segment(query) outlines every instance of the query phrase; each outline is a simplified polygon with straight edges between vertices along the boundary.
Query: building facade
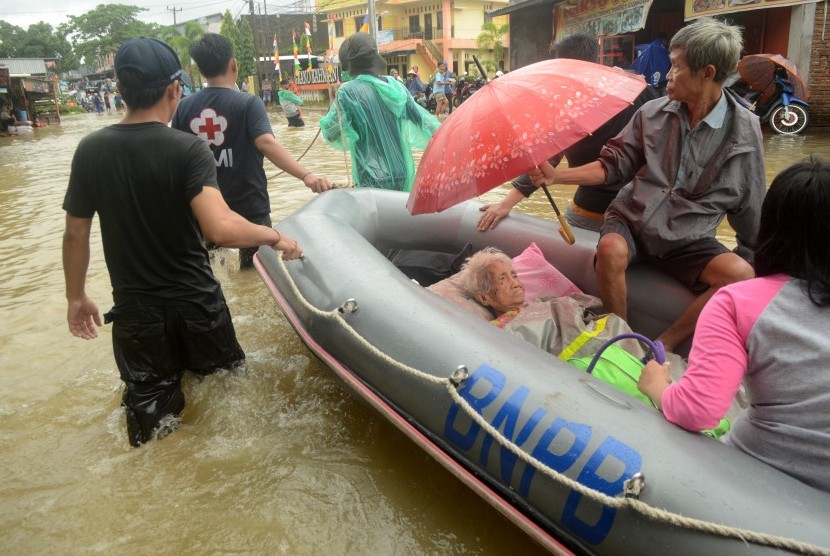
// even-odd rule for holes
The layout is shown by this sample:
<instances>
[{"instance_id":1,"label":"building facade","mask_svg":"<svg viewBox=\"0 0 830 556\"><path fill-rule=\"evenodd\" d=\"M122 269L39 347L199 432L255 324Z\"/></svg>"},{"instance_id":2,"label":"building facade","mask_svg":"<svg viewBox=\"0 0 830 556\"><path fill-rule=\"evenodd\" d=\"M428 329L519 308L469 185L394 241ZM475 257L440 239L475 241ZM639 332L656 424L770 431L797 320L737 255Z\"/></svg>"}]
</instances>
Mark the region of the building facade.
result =
<instances>
[{"instance_id":1,"label":"building facade","mask_svg":"<svg viewBox=\"0 0 830 556\"><path fill-rule=\"evenodd\" d=\"M386 0L375 4L377 22L379 51L387 62L387 71L397 69L403 77L411 67L417 67L422 80L426 80L436 70L439 61L446 61L450 70L458 75L470 70L474 64L473 55L488 59L494 67L504 70L509 69L509 59L506 54L509 46L509 33L503 37L502 45L505 49L505 57L500 60L492 60L492 53L484 53L478 48L476 40L482 31L482 24L491 21L498 27L509 23L509 16L491 17L491 12L507 5L507 0ZM330 48L335 54L343 41L355 32L368 29L367 13L368 5L365 0L336 1L320 2L317 8L325 13L328 26Z\"/></svg>"},{"instance_id":2,"label":"building facade","mask_svg":"<svg viewBox=\"0 0 830 556\"><path fill-rule=\"evenodd\" d=\"M512 30L522 29L521 33L511 32L510 62L513 67L519 67L548 58L550 46L558 39L575 29L587 30L597 35L603 44L603 54L623 54L628 60L634 59L633 45L647 43L660 37L669 38L686 23L698 17L709 15L724 18L744 29L744 54L769 53L781 54L795 64L811 91L809 114L811 126L830 126L830 39L825 16L826 2L814 0L754 0L750 2L719 0L512 0L509 6L495 11L496 15L510 14ZM622 51L608 52L608 48L616 48L623 45Z\"/></svg>"}]
</instances>

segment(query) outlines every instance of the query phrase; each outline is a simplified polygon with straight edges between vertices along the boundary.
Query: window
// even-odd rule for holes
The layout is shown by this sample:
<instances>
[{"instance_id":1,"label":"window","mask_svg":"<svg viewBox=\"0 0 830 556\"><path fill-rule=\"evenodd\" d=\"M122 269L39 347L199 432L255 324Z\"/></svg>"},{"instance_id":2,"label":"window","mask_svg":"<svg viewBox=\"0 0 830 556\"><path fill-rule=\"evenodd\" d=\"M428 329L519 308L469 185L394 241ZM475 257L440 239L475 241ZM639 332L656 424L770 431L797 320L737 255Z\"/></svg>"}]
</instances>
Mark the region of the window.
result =
<instances>
[{"instance_id":1,"label":"window","mask_svg":"<svg viewBox=\"0 0 830 556\"><path fill-rule=\"evenodd\" d=\"M409 27L410 35L418 34L421 32L420 25L420 19L419 15L409 16Z\"/></svg>"},{"instance_id":2,"label":"window","mask_svg":"<svg viewBox=\"0 0 830 556\"><path fill-rule=\"evenodd\" d=\"M344 35L344 24L343 19L334 21L334 28L335 36L338 37L343 37Z\"/></svg>"},{"instance_id":3,"label":"window","mask_svg":"<svg viewBox=\"0 0 830 556\"><path fill-rule=\"evenodd\" d=\"M443 14L440 10L436 12L436 28L439 29L443 29Z\"/></svg>"},{"instance_id":4,"label":"window","mask_svg":"<svg viewBox=\"0 0 830 556\"><path fill-rule=\"evenodd\" d=\"M354 16L355 27L356 31L361 31L363 24L364 16L356 16L355 18Z\"/></svg>"}]
</instances>

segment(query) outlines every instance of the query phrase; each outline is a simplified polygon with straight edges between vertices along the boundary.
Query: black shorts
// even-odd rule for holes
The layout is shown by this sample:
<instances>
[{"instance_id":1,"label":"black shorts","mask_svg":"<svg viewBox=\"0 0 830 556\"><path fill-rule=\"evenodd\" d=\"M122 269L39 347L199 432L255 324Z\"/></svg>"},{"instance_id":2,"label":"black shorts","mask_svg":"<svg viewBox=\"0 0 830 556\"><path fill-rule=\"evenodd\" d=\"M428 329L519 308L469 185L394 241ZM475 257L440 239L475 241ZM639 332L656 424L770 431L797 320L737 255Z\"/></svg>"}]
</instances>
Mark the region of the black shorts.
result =
<instances>
[{"instance_id":1,"label":"black shorts","mask_svg":"<svg viewBox=\"0 0 830 556\"><path fill-rule=\"evenodd\" d=\"M231 368L244 360L245 354L237 341L229 310L224 303L218 312L211 314L198 304L186 302L172 302L167 304L118 308L105 315L106 322L114 322L112 336L115 361L126 387L122 403L127 411L128 434L132 445L136 446L149 440L161 418L169 414L176 415L184 408L184 398L181 388L181 379L185 371L191 371L205 376L223 368Z\"/></svg>"},{"instance_id":2,"label":"black shorts","mask_svg":"<svg viewBox=\"0 0 830 556\"><path fill-rule=\"evenodd\" d=\"M298 114L293 116L287 117L288 123L288 127L304 127L305 125L301 115Z\"/></svg>"},{"instance_id":3,"label":"black shorts","mask_svg":"<svg viewBox=\"0 0 830 556\"><path fill-rule=\"evenodd\" d=\"M626 240L628 247L628 259L629 265L637 262L644 262L675 278L697 295L709 289L710 285L699 281L698 278L710 261L720 254L732 252L713 237L702 238L658 256L647 254L638 244L625 221L618 217L606 213L605 219L600 234L600 238L610 232L621 235Z\"/></svg>"}]
</instances>

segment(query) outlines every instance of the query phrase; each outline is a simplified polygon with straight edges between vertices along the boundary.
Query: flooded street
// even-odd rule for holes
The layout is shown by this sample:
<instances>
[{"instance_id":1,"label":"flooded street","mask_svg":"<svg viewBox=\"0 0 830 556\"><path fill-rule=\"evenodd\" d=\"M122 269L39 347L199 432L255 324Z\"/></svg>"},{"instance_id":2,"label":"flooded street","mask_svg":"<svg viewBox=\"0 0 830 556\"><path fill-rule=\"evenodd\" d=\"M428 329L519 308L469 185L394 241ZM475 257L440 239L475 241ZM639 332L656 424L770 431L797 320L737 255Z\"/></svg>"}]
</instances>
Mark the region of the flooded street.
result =
<instances>
[{"instance_id":1,"label":"flooded street","mask_svg":"<svg viewBox=\"0 0 830 556\"><path fill-rule=\"evenodd\" d=\"M120 401L120 382L112 355L110 325L102 328L98 339L88 342L73 338L66 327L61 250L64 216L61 206L76 145L88 133L118 120L117 116L83 114L25 136L0 137L0 311L0 359L4 380L0 388L0 448L4 480L0 486L0 546L5 554L85 553L186 554L200 553L335 554L536 554L541 550L521 532L350 393L301 343L254 270L239 272L235 250L218 250L212 264L229 303L240 342L249 357L240 371L185 382L187 401L182 428L165 440L132 450L127 442ZM830 161L830 129L809 129L804 137L773 136L764 128L768 184L782 168L815 152ZM275 224L314 197L297 179L283 174L268 181ZM112 304L98 226L94 223L87 290L104 313ZM302 160L308 168L344 186L347 179L342 153L332 150L319 137ZM281 111L270 113L277 138L297 157L314 141L321 112L308 112L305 129L287 131ZM518 206L521 211L553 220L546 198L539 194ZM510 189L508 184L481 196L483 203L498 200ZM556 188L557 201L563 209L574 190ZM735 245L726 223L719 234L726 245ZM266 173L271 177L280 171L266 161Z\"/></svg>"}]
</instances>

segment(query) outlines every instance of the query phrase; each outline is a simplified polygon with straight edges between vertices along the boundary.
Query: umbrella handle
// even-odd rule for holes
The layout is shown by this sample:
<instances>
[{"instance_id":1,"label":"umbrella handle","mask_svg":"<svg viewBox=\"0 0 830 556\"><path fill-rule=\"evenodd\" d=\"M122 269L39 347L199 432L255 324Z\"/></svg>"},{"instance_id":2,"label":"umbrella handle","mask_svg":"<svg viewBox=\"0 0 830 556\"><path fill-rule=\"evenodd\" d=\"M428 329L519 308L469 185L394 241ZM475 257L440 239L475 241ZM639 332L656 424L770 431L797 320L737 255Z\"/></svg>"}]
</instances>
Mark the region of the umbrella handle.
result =
<instances>
[{"instance_id":1,"label":"umbrella handle","mask_svg":"<svg viewBox=\"0 0 830 556\"><path fill-rule=\"evenodd\" d=\"M565 218L563 214L558 214L557 217L559 221L561 226L559 232L562 237L568 244L573 245L575 242L575 237L571 228L569 224Z\"/></svg>"},{"instance_id":2,"label":"umbrella handle","mask_svg":"<svg viewBox=\"0 0 830 556\"><path fill-rule=\"evenodd\" d=\"M573 245L575 242L575 237L570 226L563 215L560 212L546 185L542 184L541 186L561 225L559 232L563 239L569 244Z\"/></svg>"}]
</instances>

